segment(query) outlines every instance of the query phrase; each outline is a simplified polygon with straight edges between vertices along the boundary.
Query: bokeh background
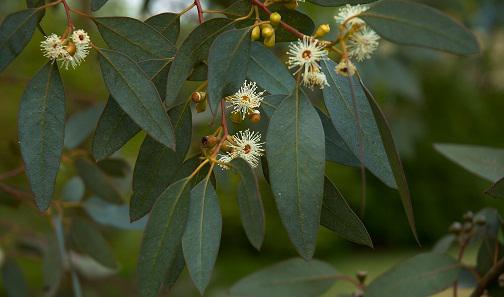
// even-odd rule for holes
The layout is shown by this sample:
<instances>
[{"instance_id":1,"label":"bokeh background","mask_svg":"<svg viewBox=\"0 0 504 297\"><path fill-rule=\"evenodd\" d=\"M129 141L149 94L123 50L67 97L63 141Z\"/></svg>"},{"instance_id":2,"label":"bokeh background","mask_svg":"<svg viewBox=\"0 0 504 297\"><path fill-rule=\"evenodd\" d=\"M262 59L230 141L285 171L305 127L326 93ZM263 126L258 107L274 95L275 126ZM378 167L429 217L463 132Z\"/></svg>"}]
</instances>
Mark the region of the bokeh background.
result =
<instances>
[{"instance_id":1,"label":"bokeh background","mask_svg":"<svg viewBox=\"0 0 504 297\"><path fill-rule=\"evenodd\" d=\"M446 233L447 227L467 210L478 210L489 205L504 211L504 204L483 195L487 182L472 175L443 157L434 150L433 144L441 142L475 144L504 148L503 119L504 107L504 0L431 0L423 2L438 8L460 20L476 33L482 45L481 56L459 57L416 48L400 47L382 41L379 53L370 61L360 67L366 82L372 89L389 119L403 159L412 194L421 247L416 244L410 231L397 193L369 175L367 182L367 206L364 221L374 241L375 249L360 247L346 242L327 230L321 229L316 256L332 263L342 272L353 273L358 270L369 270L372 275L382 271L404 257L429 248L437 238ZM266 209L267 229L264 247L259 253L250 246L241 228L237 205L226 189L220 188L224 225L220 254L208 296L217 296L231 284L248 273L277 261L296 256L280 223L271 197L265 192L264 202ZM0 189L0 249L20 263L33 296L42 296L42 268L40 257L26 248L27 244L39 240L52 230L48 220ZM46 62L38 48L43 36L37 31L31 43L0 77L0 173L9 171L21 165L17 141L17 115L21 94L31 76ZM136 261L142 232L102 228L113 248L120 267L117 272L104 271L90 263L87 272L82 275L84 296L135 296ZM93 52L86 62L76 70L62 71L67 97L68 115L107 99L107 93L101 78L96 56ZM144 19L151 15L167 11L176 12L191 4L188 0L110 0L96 15L109 16L128 16ZM358 170L329 163L328 173L350 203L358 211L361 183ZM46 32L62 33L65 26L64 11L60 7L48 10L42 24ZM317 25L323 23L332 24L336 8L321 8L304 2L299 8L311 16ZM117 154L127 159L133 167L143 135L138 135ZM170 296L198 296L185 272ZM24 8L24 0L1 0L0 5L0 19L13 12ZM86 29L96 43L103 44L93 23L75 16L77 26ZM190 13L182 17L182 39L196 24L196 14ZM234 1L206 1L202 4L209 9L220 9ZM27 185L24 176L8 180L11 185L27 190ZM70 5L85 11L89 9L88 0L73 0ZM69 296L70 279L63 284L61 296ZM58 181L73 173L62 170ZM0 296L4 295L0 284Z\"/></svg>"}]
</instances>

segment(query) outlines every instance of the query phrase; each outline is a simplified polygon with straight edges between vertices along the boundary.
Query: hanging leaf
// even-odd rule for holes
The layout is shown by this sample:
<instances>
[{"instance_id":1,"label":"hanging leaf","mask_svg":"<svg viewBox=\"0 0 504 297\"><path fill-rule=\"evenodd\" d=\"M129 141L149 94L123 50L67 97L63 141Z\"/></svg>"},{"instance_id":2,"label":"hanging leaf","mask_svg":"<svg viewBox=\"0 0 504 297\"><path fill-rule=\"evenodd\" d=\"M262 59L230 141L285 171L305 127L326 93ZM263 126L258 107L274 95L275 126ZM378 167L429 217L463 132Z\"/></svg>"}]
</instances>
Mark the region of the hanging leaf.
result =
<instances>
[{"instance_id":1,"label":"hanging leaf","mask_svg":"<svg viewBox=\"0 0 504 297\"><path fill-rule=\"evenodd\" d=\"M92 11L96 11L100 9L108 0L91 0L91 9Z\"/></svg>"},{"instance_id":2,"label":"hanging leaf","mask_svg":"<svg viewBox=\"0 0 504 297\"><path fill-rule=\"evenodd\" d=\"M192 189L190 196L190 205L186 228L182 240L182 246L188 269L193 282L203 297L206 288L210 280L217 257L219 251L222 227L222 218L217 194L209 181L211 176L209 175Z\"/></svg>"},{"instance_id":3,"label":"hanging leaf","mask_svg":"<svg viewBox=\"0 0 504 297\"><path fill-rule=\"evenodd\" d=\"M306 259L310 259L314 253L316 240L320 219L320 214L323 196L325 161L325 142L322 124L316 111L305 96L297 90L294 94L284 99L277 110L273 115L267 132L266 149L271 186L280 216L292 242L301 256Z\"/></svg>"},{"instance_id":4,"label":"hanging leaf","mask_svg":"<svg viewBox=\"0 0 504 297\"><path fill-rule=\"evenodd\" d=\"M446 15L437 10L422 4L409 1L395 0L383 0L372 4L370 9L359 16L376 31L381 36L390 41L401 44L425 47L457 54L467 55L479 53L480 49L479 43L474 35L462 25Z\"/></svg>"},{"instance_id":5,"label":"hanging leaf","mask_svg":"<svg viewBox=\"0 0 504 297\"><path fill-rule=\"evenodd\" d=\"M78 201L82 199L85 193L85 186L83 181L79 176L75 176L71 178L65 183L65 184L62 190L61 196L63 200L70 201Z\"/></svg>"},{"instance_id":6,"label":"hanging leaf","mask_svg":"<svg viewBox=\"0 0 504 297\"><path fill-rule=\"evenodd\" d=\"M457 261L450 256L444 254L430 253L418 255L399 264L383 274L370 283L366 290L366 297L422 297L431 296L451 286L457 279L461 268Z\"/></svg>"},{"instance_id":7,"label":"hanging leaf","mask_svg":"<svg viewBox=\"0 0 504 297\"><path fill-rule=\"evenodd\" d=\"M141 230L145 227L146 219L139 220L134 222L130 222L129 215L129 209L128 205L122 205L112 204L108 203L97 197L92 197L86 200L84 204L84 209L89 216L96 222L102 225L109 226L121 229L130 230Z\"/></svg>"},{"instance_id":8,"label":"hanging leaf","mask_svg":"<svg viewBox=\"0 0 504 297\"><path fill-rule=\"evenodd\" d=\"M326 178L324 188L324 197L321 215L321 224L349 241L359 244L368 246L372 248L373 244L371 239L364 225L358 216L354 213L341 194L331 181Z\"/></svg>"},{"instance_id":9,"label":"hanging leaf","mask_svg":"<svg viewBox=\"0 0 504 297\"><path fill-rule=\"evenodd\" d=\"M57 240L52 237L44 253L42 266L43 268L44 297L51 297L56 295L58 291L62 278L64 272L63 261L59 248Z\"/></svg>"},{"instance_id":10,"label":"hanging leaf","mask_svg":"<svg viewBox=\"0 0 504 297\"><path fill-rule=\"evenodd\" d=\"M65 116L65 99L63 86L56 64L48 63L38 72L29 83L22 97L19 114L18 123L20 147L31 189L35 197L36 204L40 211L45 211L49 206L53 195L56 177L58 172L64 142Z\"/></svg>"},{"instance_id":11,"label":"hanging leaf","mask_svg":"<svg viewBox=\"0 0 504 297\"><path fill-rule=\"evenodd\" d=\"M191 101L186 102L173 108L169 111L169 115L172 121L175 130L176 140L176 154L180 162L184 161L186 155L191 144L192 137L192 124Z\"/></svg>"},{"instance_id":12,"label":"hanging leaf","mask_svg":"<svg viewBox=\"0 0 504 297\"><path fill-rule=\"evenodd\" d=\"M262 88L268 91L268 93L273 95L280 94L288 95L292 93L295 87L295 81L293 77L283 64L272 52L261 45L253 42L250 49L250 54L247 72L247 77L258 84Z\"/></svg>"},{"instance_id":13,"label":"hanging leaf","mask_svg":"<svg viewBox=\"0 0 504 297\"><path fill-rule=\"evenodd\" d=\"M110 50L102 49L98 50L100 64L104 80L113 98L130 117L151 136L161 143L169 147L175 148L175 141L173 133L173 128L162 104L158 93L154 85L138 65L121 53Z\"/></svg>"},{"instance_id":14,"label":"hanging leaf","mask_svg":"<svg viewBox=\"0 0 504 297\"><path fill-rule=\"evenodd\" d=\"M21 269L15 261L9 258L1 267L1 274L4 288L8 297L26 297L30 296L26 282Z\"/></svg>"},{"instance_id":15,"label":"hanging leaf","mask_svg":"<svg viewBox=\"0 0 504 297\"><path fill-rule=\"evenodd\" d=\"M486 194L496 198L504 198L504 178L502 178L495 183L489 188L485 191Z\"/></svg>"},{"instance_id":16,"label":"hanging leaf","mask_svg":"<svg viewBox=\"0 0 504 297\"><path fill-rule=\"evenodd\" d=\"M178 279L183 270L185 266L185 261L182 246L180 245L177 250L175 258L174 258L170 264L167 272L165 277L163 286L168 289L171 289Z\"/></svg>"},{"instance_id":17,"label":"hanging leaf","mask_svg":"<svg viewBox=\"0 0 504 297\"><path fill-rule=\"evenodd\" d=\"M446 157L469 171L494 183L504 176L504 149L495 148L470 145L448 144L435 144L434 148Z\"/></svg>"},{"instance_id":18,"label":"hanging leaf","mask_svg":"<svg viewBox=\"0 0 504 297\"><path fill-rule=\"evenodd\" d=\"M65 129L65 137L64 144L67 149L73 149L77 147L93 132L96 127L97 123L104 108L103 104L98 104L85 110L77 113L71 116L67 121Z\"/></svg>"},{"instance_id":19,"label":"hanging leaf","mask_svg":"<svg viewBox=\"0 0 504 297\"><path fill-rule=\"evenodd\" d=\"M75 165L77 170L79 174L82 178L87 188L93 192L101 198L112 203L121 204L123 201L120 194L111 182L109 178L93 163L85 159L80 158L75 161Z\"/></svg>"},{"instance_id":20,"label":"hanging leaf","mask_svg":"<svg viewBox=\"0 0 504 297\"><path fill-rule=\"evenodd\" d=\"M374 1L376 0L308 0L308 1L321 6L334 7L342 6L348 4L352 5L369 3Z\"/></svg>"},{"instance_id":21,"label":"hanging leaf","mask_svg":"<svg viewBox=\"0 0 504 297\"><path fill-rule=\"evenodd\" d=\"M72 240L79 250L87 254L101 264L108 268L115 269L117 265L109 245L99 230L94 225L78 217L73 218L70 234Z\"/></svg>"},{"instance_id":22,"label":"hanging leaf","mask_svg":"<svg viewBox=\"0 0 504 297\"><path fill-rule=\"evenodd\" d=\"M231 167L237 171L240 177L240 182L238 186L237 195L238 204L240 212L241 223L250 242L257 250L260 250L265 236L265 215L259 187L259 181L254 171L247 162L240 158L231 161Z\"/></svg>"},{"instance_id":23,"label":"hanging leaf","mask_svg":"<svg viewBox=\"0 0 504 297\"><path fill-rule=\"evenodd\" d=\"M43 15L44 10L32 8L16 12L7 16L3 21L0 27L0 72L2 72L22 51L27 45L31 39L40 19Z\"/></svg>"},{"instance_id":24,"label":"hanging leaf","mask_svg":"<svg viewBox=\"0 0 504 297\"><path fill-rule=\"evenodd\" d=\"M271 266L247 276L234 285L230 290L230 296L265 297L277 296L278 297L297 297L320 296L333 285L339 273L331 266L324 262L317 260L306 261L302 259L295 258Z\"/></svg>"},{"instance_id":25,"label":"hanging leaf","mask_svg":"<svg viewBox=\"0 0 504 297\"><path fill-rule=\"evenodd\" d=\"M190 178L183 178L170 186L162 193L153 208L145 230L139 257L138 268L138 275L139 297L156 297L161 286L173 260L176 256L186 225L187 219L189 212Z\"/></svg>"},{"instance_id":26,"label":"hanging leaf","mask_svg":"<svg viewBox=\"0 0 504 297\"><path fill-rule=\"evenodd\" d=\"M152 16L145 21L145 23L153 27L157 30L174 45L176 44L180 31L180 15L173 13L163 13Z\"/></svg>"},{"instance_id":27,"label":"hanging leaf","mask_svg":"<svg viewBox=\"0 0 504 297\"><path fill-rule=\"evenodd\" d=\"M177 98L183 86L183 84L192 71L194 66L203 61L207 60L210 47L217 36L222 33L233 28L233 24L231 20L222 18L216 18L207 21L194 29L185 40L176 54L176 55L169 72L166 88L167 89L165 102L168 107L178 105Z\"/></svg>"}]
</instances>

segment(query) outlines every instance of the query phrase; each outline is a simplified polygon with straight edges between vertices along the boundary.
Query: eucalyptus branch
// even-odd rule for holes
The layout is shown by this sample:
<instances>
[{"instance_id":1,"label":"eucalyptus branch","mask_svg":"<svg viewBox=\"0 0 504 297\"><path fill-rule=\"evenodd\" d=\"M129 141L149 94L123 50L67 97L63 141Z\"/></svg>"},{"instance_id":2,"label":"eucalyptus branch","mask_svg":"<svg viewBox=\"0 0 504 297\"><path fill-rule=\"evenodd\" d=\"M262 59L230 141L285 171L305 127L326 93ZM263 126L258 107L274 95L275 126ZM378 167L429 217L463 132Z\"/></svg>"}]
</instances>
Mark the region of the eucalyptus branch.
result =
<instances>
[{"instance_id":1,"label":"eucalyptus branch","mask_svg":"<svg viewBox=\"0 0 504 297\"><path fill-rule=\"evenodd\" d=\"M282 21L280 21L280 25L286 30L301 39L305 36L305 35L293 27ZM266 5L259 0L251 0L252 4L260 8L269 15L273 14L272 13L266 6Z\"/></svg>"}]
</instances>

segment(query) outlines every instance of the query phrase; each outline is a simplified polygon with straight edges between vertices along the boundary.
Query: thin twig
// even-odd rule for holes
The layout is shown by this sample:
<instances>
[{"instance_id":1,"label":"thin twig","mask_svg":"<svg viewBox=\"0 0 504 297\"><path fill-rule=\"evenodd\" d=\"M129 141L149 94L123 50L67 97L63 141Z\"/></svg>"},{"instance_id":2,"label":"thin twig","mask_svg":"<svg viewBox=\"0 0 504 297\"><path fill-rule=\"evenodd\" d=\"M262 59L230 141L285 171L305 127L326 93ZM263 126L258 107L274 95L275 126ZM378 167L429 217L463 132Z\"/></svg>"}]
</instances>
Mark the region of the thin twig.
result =
<instances>
[{"instance_id":1,"label":"thin twig","mask_svg":"<svg viewBox=\"0 0 504 297\"><path fill-rule=\"evenodd\" d=\"M201 25L204 21L203 11L200 0L194 0L194 3L197 8L198 16L199 25L200 23Z\"/></svg>"},{"instance_id":2,"label":"thin twig","mask_svg":"<svg viewBox=\"0 0 504 297\"><path fill-rule=\"evenodd\" d=\"M301 39L306 35L302 33L293 27L282 21L281 20L280 24L284 29ZM266 6L265 4L258 0L251 0L252 4L253 4L260 8L269 15L273 14L272 13Z\"/></svg>"},{"instance_id":3,"label":"thin twig","mask_svg":"<svg viewBox=\"0 0 504 297\"><path fill-rule=\"evenodd\" d=\"M474 290L470 296L471 297L477 297L481 296L490 285L495 281L496 281L501 274L504 273L504 258L501 258L483 277L479 282L478 287Z\"/></svg>"}]
</instances>

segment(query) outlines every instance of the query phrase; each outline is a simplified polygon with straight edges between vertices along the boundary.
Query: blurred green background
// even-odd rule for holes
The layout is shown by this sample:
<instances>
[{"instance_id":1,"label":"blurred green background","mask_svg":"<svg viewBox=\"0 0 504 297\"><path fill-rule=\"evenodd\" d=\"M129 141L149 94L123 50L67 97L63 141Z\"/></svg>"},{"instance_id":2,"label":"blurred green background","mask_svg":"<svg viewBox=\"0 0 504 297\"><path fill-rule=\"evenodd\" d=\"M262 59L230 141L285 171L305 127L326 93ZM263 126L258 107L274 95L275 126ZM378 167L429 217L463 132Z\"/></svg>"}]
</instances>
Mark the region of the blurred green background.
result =
<instances>
[{"instance_id":1,"label":"blurred green background","mask_svg":"<svg viewBox=\"0 0 504 297\"><path fill-rule=\"evenodd\" d=\"M504 147L502 116L504 112L504 26L504 0L430 0L425 2L440 9L462 21L477 34L483 49L480 56L458 57L417 48L399 47L383 41L379 53L369 62L360 66L366 82L371 87L390 120L404 163L411 190L419 234L423 248L428 248L434 241L445 233L449 224L460 217L464 211L490 206L504 210L504 205L483 195L487 182L472 175L444 158L433 149L433 143L448 142ZM375 249L364 248L347 243L325 229L321 229L316 256L329 261L342 271L352 273L359 270L381 271L403 257L420 251L411 234L397 193L389 189L368 173L367 188L367 206L364 221L375 243ZM265 193L264 201L266 209L267 229L264 247L259 253L250 246L241 228L237 205L226 189L220 188L224 225L220 254L208 296L216 295L242 276L275 261L296 256L280 223L271 197ZM42 296L42 272L40 256L24 248L27 244L43 240L45 234L52 232L48 220L30 208L19 204L8 194L0 189L0 249L10 257L15 257L22 267L34 296ZM17 114L20 97L29 79L45 62L39 50L42 35L37 31L31 43L0 77L0 173L10 171L21 164L17 142ZM104 228L105 235L113 247L120 266L117 273L104 272L105 278L91 266L90 275L82 275L85 296L134 296L136 260L142 234L137 231L119 231L112 228ZM100 76L96 56L93 52L78 70L62 71L67 97L68 115L107 99L107 93ZM190 0L152 0L145 6L142 1L111 0L97 15L117 16L125 15L143 19L155 13L180 10L189 4ZM361 183L358 170L329 163L328 174L356 210L359 209ZM62 33L65 26L63 10L58 8L48 10L42 24L46 32ZM305 3L299 9L312 16L316 24L327 23L332 24L336 8L321 8ZM170 296L198 296L186 272ZM117 154L130 160L132 169L143 135L139 135ZM24 7L24 0L1 0L0 5L0 19ZM94 25L89 21L75 17L76 24L90 32L94 42L103 45ZM195 14L182 17L182 38L186 35L196 24ZM216 9L224 7L234 1L203 1L204 7ZM27 189L26 180L22 177L7 180L9 184ZM69 3L79 9L88 10L88 0L74 0ZM60 296L69 296L70 280L66 279ZM63 167L59 179L63 180L73 172Z\"/></svg>"}]
</instances>

